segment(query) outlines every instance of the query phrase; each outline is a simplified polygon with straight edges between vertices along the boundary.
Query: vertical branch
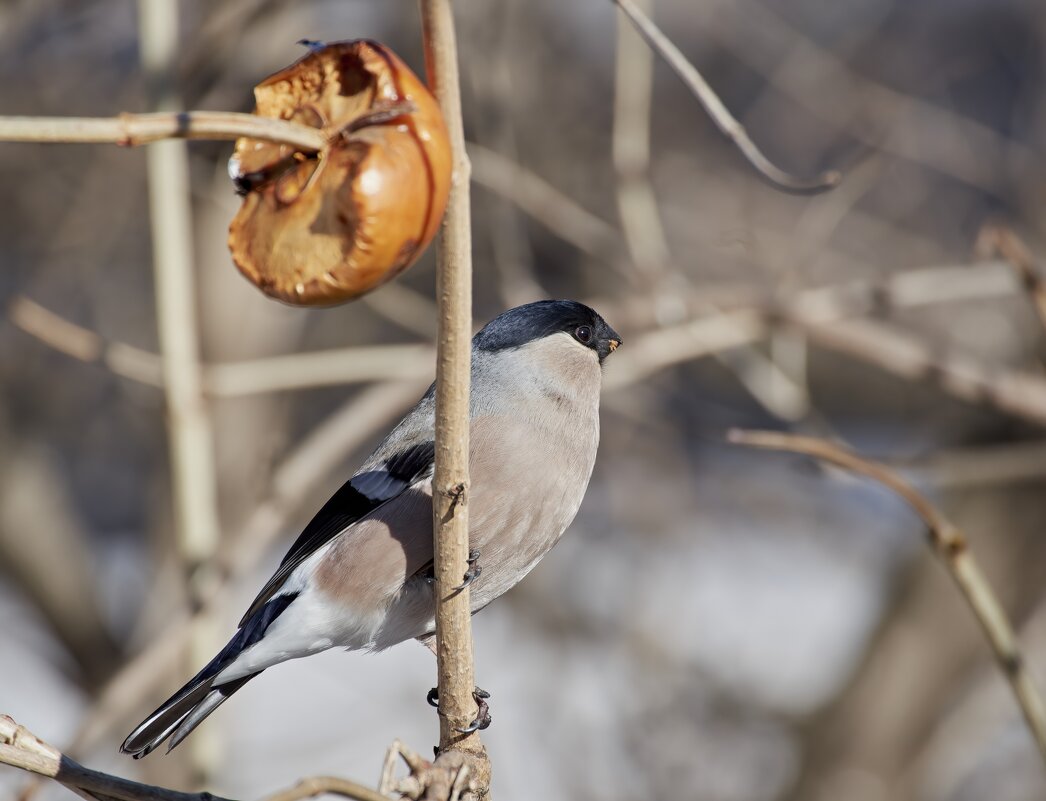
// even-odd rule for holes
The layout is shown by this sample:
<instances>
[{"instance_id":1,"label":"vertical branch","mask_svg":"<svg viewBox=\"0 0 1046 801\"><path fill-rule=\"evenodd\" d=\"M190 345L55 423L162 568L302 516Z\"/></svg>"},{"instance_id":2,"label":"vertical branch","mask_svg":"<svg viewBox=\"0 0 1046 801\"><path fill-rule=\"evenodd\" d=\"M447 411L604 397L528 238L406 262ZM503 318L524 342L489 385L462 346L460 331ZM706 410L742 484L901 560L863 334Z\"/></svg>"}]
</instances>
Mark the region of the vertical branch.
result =
<instances>
[{"instance_id":1,"label":"vertical branch","mask_svg":"<svg viewBox=\"0 0 1046 801\"><path fill-rule=\"evenodd\" d=\"M467 726L477 711L472 695L474 680L469 589L453 592L467 571L468 541L468 504L469 404L471 348L471 233L469 199L470 166L465 152L452 0L420 0L427 73L431 86L441 106L448 127L454 160L451 194L437 250L438 341L436 386L435 473L433 484L434 539L436 590L436 643L440 721L440 750L483 751L477 734L463 736L455 730Z\"/></svg>"},{"instance_id":2,"label":"vertical branch","mask_svg":"<svg viewBox=\"0 0 1046 801\"><path fill-rule=\"evenodd\" d=\"M618 176L617 197L620 219L632 260L648 280L660 278L669 260L668 248L656 201L648 175L650 163L650 123L652 102L654 54L634 29L622 10L617 16L617 35L612 149L614 166ZM637 0L637 5L645 12L649 11L652 0Z\"/></svg>"},{"instance_id":3,"label":"vertical branch","mask_svg":"<svg viewBox=\"0 0 1046 801\"><path fill-rule=\"evenodd\" d=\"M187 147L183 140L166 140L147 145L147 165L158 328L166 398L171 477L177 549L187 575L191 603L194 607L203 602L203 569L217 548L218 532L212 428L207 402L203 397L195 294ZM153 110L177 110L179 105L172 82L178 39L178 8L175 0L139 0L139 17L141 60L147 83L148 103ZM191 672L210 656L215 643L205 622L193 632L188 656ZM193 767L201 781L218 755L205 733L191 744Z\"/></svg>"}]
</instances>

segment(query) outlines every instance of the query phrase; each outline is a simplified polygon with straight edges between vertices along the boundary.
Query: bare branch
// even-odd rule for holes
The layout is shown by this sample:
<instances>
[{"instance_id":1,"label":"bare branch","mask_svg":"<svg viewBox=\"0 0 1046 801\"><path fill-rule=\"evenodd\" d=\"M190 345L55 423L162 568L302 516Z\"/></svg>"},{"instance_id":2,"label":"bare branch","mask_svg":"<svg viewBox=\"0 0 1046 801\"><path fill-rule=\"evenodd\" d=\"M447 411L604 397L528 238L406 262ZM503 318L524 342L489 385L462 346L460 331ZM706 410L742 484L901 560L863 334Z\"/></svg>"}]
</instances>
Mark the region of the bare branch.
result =
<instances>
[{"instance_id":1,"label":"bare branch","mask_svg":"<svg viewBox=\"0 0 1046 801\"><path fill-rule=\"evenodd\" d=\"M0 763L52 778L83 797L102 801L229 801L210 793L189 793L136 782L84 767L41 740L8 716L0 714ZM348 780L331 777L313 777L301 780L293 787L266 797L262 801L297 801L323 794L331 794L362 801L388 801L388 797L372 789Z\"/></svg>"},{"instance_id":2,"label":"bare branch","mask_svg":"<svg viewBox=\"0 0 1046 801\"><path fill-rule=\"evenodd\" d=\"M135 114L127 113L111 118L41 117L0 117L0 141L60 143L112 143L124 146L136 146L171 138L219 140L232 140L243 137L292 145L304 152L322 151L327 139L320 130L299 124L244 113L209 111L188 111Z\"/></svg>"},{"instance_id":3,"label":"bare branch","mask_svg":"<svg viewBox=\"0 0 1046 801\"><path fill-rule=\"evenodd\" d=\"M0 763L5 764L54 779L85 798L106 801L117 799L121 801L228 801L208 793L187 793L139 783L83 767L37 737L6 715L0 715Z\"/></svg>"},{"instance_id":4,"label":"bare branch","mask_svg":"<svg viewBox=\"0 0 1046 801\"><path fill-rule=\"evenodd\" d=\"M1001 670L1010 684L1018 704L1042 756L1046 762L1046 709L1023 660L1013 629L1003 609L970 549L963 533L923 496L891 470L880 464L863 458L840 446L825 440L778 432L731 429L726 436L730 442L751 447L804 454L874 480L898 495L925 523L932 550L952 576L977 618L992 648Z\"/></svg>"},{"instance_id":5,"label":"bare branch","mask_svg":"<svg viewBox=\"0 0 1046 801\"><path fill-rule=\"evenodd\" d=\"M336 777L321 776L302 779L295 786L265 797L261 801L294 801L326 794L335 795L362 801L388 801L389 797L377 791L352 781Z\"/></svg>"},{"instance_id":6,"label":"bare branch","mask_svg":"<svg viewBox=\"0 0 1046 801\"><path fill-rule=\"evenodd\" d=\"M991 193L1005 193L1014 175L1022 174L1042 182L1044 160L1031 144L1001 134L987 124L865 77L837 54L789 23L778 9L781 5L753 0L718 0L694 6L694 16L701 14L705 29L745 65L766 77L774 87L823 122L849 134L870 148L919 163ZM787 61L781 61L781 48L787 46ZM758 44L753 44L751 31L758 31Z\"/></svg>"},{"instance_id":7,"label":"bare branch","mask_svg":"<svg viewBox=\"0 0 1046 801\"><path fill-rule=\"evenodd\" d=\"M281 391L383 380L412 380L431 371L433 348L426 344L341 348L216 364L206 368L205 387L209 396L225 398Z\"/></svg>"},{"instance_id":8,"label":"bare branch","mask_svg":"<svg viewBox=\"0 0 1046 801\"><path fill-rule=\"evenodd\" d=\"M805 289L776 302L745 289L733 308L707 313L709 290L701 289L680 297L695 317L673 327L648 329L619 354L605 376L608 389L631 384L672 365L746 345L764 338L776 319L797 326L822 347L843 352L904 377L934 380L945 391L969 402L989 403L1005 413L1046 424L1046 380L1036 374L987 365L965 353L940 353L918 337L874 321L858 318L871 312L918 308L928 305L1012 296L1021 286L1007 262L988 262L977 265L928 267L890 276L885 281L856 281ZM422 353L405 350L422 346L378 346L371 348L346 348L252 361L217 364L205 368L205 391L216 396L231 397L249 393L371 380L392 379L424 374ZM13 322L53 347L76 358L100 357L114 373L152 385L159 385L159 356L123 343L107 341L22 297L11 306ZM588 301L614 318L623 317L638 329L657 324L647 305L620 307L611 299L601 298ZM363 364L354 363L355 355L363 356ZM407 359L402 363L388 356Z\"/></svg>"},{"instance_id":9,"label":"bare branch","mask_svg":"<svg viewBox=\"0 0 1046 801\"><path fill-rule=\"evenodd\" d=\"M838 171L827 171L812 179L802 179L783 171L771 162L752 141L743 126L730 112L700 73L662 31L636 5L632 0L612 0L627 16L650 45L668 64L700 102L721 132L732 140L752 166L765 178L777 187L786 191L805 194L824 191L837 185L842 178Z\"/></svg>"},{"instance_id":10,"label":"bare branch","mask_svg":"<svg viewBox=\"0 0 1046 801\"><path fill-rule=\"evenodd\" d=\"M160 355L120 342L109 342L95 332L71 322L49 310L32 300L23 296L15 298L9 309L10 319L16 326L53 348L71 357L87 362L100 361L114 374L151 386L160 387L164 384Z\"/></svg>"},{"instance_id":11,"label":"bare branch","mask_svg":"<svg viewBox=\"0 0 1046 801\"><path fill-rule=\"evenodd\" d=\"M202 365L202 386L205 396L216 398L228 398L282 391L383 380L410 380L426 374L431 368L433 349L426 345L393 345L384 346L338 348L289 355ZM164 387L162 360L158 354L125 343L106 340L95 332L67 320L28 298L18 296L11 305L10 316L14 324L51 347L71 357L88 362L100 361L114 374L151 386Z\"/></svg>"},{"instance_id":12,"label":"bare branch","mask_svg":"<svg viewBox=\"0 0 1046 801\"><path fill-rule=\"evenodd\" d=\"M470 166L465 147L457 51L452 0L419 0L428 81L444 113L453 154L453 176L450 197L437 248L437 297L438 321L435 399L435 469L432 485L435 592L435 645L439 698L440 736L436 762L408 776L413 792L403 785L400 792L429 801L447 801L463 790L459 783L465 769L475 778L468 784L469 799L489 793L490 763L477 731L467 731L476 713L470 597L469 587L455 589L465 574L469 549L469 421L471 353L472 252L469 190Z\"/></svg>"},{"instance_id":13,"label":"bare branch","mask_svg":"<svg viewBox=\"0 0 1046 801\"><path fill-rule=\"evenodd\" d=\"M658 204L650 178L650 121L653 86L654 55L625 15L618 15L612 150L617 177L617 205L626 243L643 285L651 285L655 305L676 297L686 282L682 274L669 272L671 257ZM745 387L753 398L779 419L794 420L804 416L809 408L807 393L774 361L756 347L743 346L713 354ZM647 14L651 7L651 0L632 0L638 13ZM775 339L787 338L787 332L775 332Z\"/></svg>"},{"instance_id":14,"label":"bare branch","mask_svg":"<svg viewBox=\"0 0 1046 801\"><path fill-rule=\"evenodd\" d=\"M469 474L469 410L471 347L471 290L472 272L469 191L470 166L465 147L453 10L451 0L420 0L427 76L446 118L454 159L453 185L437 250L437 297L439 313L436 378L435 468L433 487L434 540L436 589L436 632L440 725L440 751L454 749L481 754L484 750L476 733L463 735L458 732L469 724L476 712L469 590L453 591L467 570Z\"/></svg>"},{"instance_id":15,"label":"bare branch","mask_svg":"<svg viewBox=\"0 0 1046 801\"><path fill-rule=\"evenodd\" d=\"M715 313L674 326L649 332L630 340L628 349L621 349L604 377L604 387L609 390L633 384L669 366L721 351L750 344L764 337L767 330L764 315L748 308L735 311Z\"/></svg>"},{"instance_id":16,"label":"bare branch","mask_svg":"<svg viewBox=\"0 0 1046 801\"><path fill-rule=\"evenodd\" d=\"M550 231L583 252L595 258L618 260L623 242L621 234L613 226L587 210L538 175L512 160L478 144L470 143L468 149L472 170L472 181L515 203L519 208Z\"/></svg>"},{"instance_id":17,"label":"bare branch","mask_svg":"<svg viewBox=\"0 0 1046 801\"><path fill-rule=\"evenodd\" d=\"M937 449L925 455L902 459L891 464L908 475L917 477L918 482L926 482L937 488L958 489L1016 484L1046 478L1046 441L1040 439L1023 442L1009 442L993 445Z\"/></svg>"},{"instance_id":18,"label":"bare branch","mask_svg":"<svg viewBox=\"0 0 1046 801\"><path fill-rule=\"evenodd\" d=\"M786 321L799 327L815 342L822 347L844 353L907 379L932 381L949 394L973 404L986 404L1009 414L1046 425L1046 380L1035 374L984 363L964 351L942 352L920 338L891 326L866 319L856 319L824 323L789 309L781 313Z\"/></svg>"},{"instance_id":19,"label":"bare branch","mask_svg":"<svg viewBox=\"0 0 1046 801\"><path fill-rule=\"evenodd\" d=\"M978 235L975 250L983 257L987 258L998 255L1012 265L1020 277L1035 307L1041 324L1046 328L1046 280L1039 270L1034 256L1030 250L1013 230L1001 224L988 224L983 227Z\"/></svg>"}]
</instances>

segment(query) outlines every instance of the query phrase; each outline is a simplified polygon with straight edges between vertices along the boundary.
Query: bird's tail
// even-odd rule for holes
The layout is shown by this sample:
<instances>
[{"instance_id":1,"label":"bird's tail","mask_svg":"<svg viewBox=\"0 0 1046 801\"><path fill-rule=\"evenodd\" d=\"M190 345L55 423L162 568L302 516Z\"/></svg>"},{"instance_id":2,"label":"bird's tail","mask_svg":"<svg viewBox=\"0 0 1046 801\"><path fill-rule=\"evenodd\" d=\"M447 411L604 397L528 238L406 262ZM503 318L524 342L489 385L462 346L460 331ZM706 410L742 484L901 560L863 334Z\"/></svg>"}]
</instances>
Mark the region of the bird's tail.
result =
<instances>
[{"instance_id":1,"label":"bird's tail","mask_svg":"<svg viewBox=\"0 0 1046 801\"><path fill-rule=\"evenodd\" d=\"M122 744L120 750L138 759L148 754L170 737L168 752L175 747L221 704L248 681L261 673L262 669L222 680L219 676L228 668L236 669L234 663L244 651L261 641L268 627L296 597L296 592L272 598L245 622L218 655L191 680L136 727Z\"/></svg>"},{"instance_id":2,"label":"bird's tail","mask_svg":"<svg viewBox=\"0 0 1046 801\"><path fill-rule=\"evenodd\" d=\"M223 668L216 659L131 731L119 749L138 759L148 754L170 737L168 752L174 748L225 700L252 678L258 675L261 671L218 685L214 684L216 674Z\"/></svg>"}]
</instances>

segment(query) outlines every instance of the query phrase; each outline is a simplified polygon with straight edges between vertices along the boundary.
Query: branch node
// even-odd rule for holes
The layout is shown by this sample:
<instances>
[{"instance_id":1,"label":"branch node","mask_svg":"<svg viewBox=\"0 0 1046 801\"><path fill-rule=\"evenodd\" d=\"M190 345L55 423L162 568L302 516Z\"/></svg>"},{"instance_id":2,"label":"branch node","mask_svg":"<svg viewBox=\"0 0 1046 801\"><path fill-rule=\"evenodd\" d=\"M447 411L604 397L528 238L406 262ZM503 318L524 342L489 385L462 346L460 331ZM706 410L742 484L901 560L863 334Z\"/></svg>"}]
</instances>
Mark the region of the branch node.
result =
<instances>
[{"instance_id":1,"label":"branch node","mask_svg":"<svg viewBox=\"0 0 1046 801\"><path fill-rule=\"evenodd\" d=\"M117 115L118 124L122 133L115 143L118 147L134 147L139 143L131 133L131 128L135 115L128 112L122 112Z\"/></svg>"},{"instance_id":2,"label":"branch node","mask_svg":"<svg viewBox=\"0 0 1046 801\"><path fill-rule=\"evenodd\" d=\"M457 505L460 504L463 506L467 504L467 493L468 487L466 482L459 482L443 490L443 494L450 500L450 506L448 510L448 515L452 515Z\"/></svg>"}]
</instances>

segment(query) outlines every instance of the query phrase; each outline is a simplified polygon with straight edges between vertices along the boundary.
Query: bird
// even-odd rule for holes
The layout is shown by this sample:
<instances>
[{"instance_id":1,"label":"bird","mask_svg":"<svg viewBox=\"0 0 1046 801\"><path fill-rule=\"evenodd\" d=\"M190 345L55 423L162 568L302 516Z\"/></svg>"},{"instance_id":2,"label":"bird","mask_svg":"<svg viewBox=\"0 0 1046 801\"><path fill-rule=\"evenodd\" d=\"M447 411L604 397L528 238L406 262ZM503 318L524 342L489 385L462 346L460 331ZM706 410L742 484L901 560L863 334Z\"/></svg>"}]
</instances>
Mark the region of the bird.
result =
<instances>
[{"instance_id":1,"label":"bird","mask_svg":"<svg viewBox=\"0 0 1046 801\"><path fill-rule=\"evenodd\" d=\"M414 638L434 649L435 616L432 522L435 404L434 384L308 523L244 615L230 641L201 671L131 731L119 750L140 759L168 740L168 753L245 683L278 663L337 647L375 652ZM573 300L542 300L507 310L488 322L471 340L469 566L462 585L470 585L471 612L476 613L522 580L558 541L579 510L593 470L599 438L599 399L604 361L621 343L621 337L592 308ZM467 730L489 725L484 692L476 688L480 713Z\"/></svg>"}]
</instances>

